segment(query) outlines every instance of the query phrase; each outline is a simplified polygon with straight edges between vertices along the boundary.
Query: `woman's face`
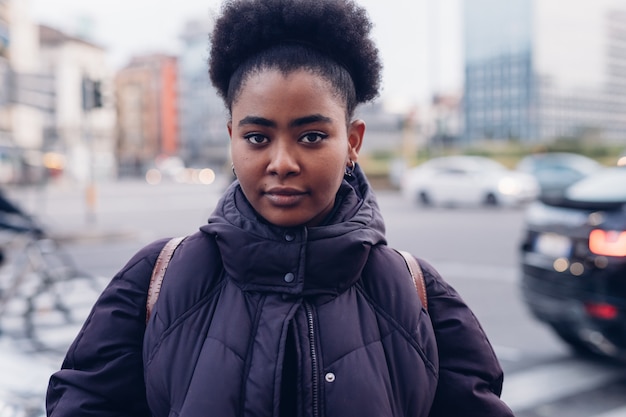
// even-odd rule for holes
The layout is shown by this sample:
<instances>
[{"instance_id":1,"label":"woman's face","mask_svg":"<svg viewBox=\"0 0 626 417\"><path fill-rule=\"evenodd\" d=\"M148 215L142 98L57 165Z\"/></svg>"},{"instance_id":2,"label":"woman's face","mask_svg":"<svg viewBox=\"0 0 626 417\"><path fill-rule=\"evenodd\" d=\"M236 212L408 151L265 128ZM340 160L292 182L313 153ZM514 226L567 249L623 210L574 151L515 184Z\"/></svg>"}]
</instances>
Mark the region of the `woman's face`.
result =
<instances>
[{"instance_id":1,"label":"woman's face","mask_svg":"<svg viewBox=\"0 0 626 417\"><path fill-rule=\"evenodd\" d=\"M231 108L232 118L228 125L233 163L239 182L246 197L257 212L270 223L285 227L302 225L317 226L333 208L336 193L341 183L346 166L357 159L365 128L363 121L355 121L346 126L345 105L324 78L304 70L284 74L276 70L265 70L248 76Z\"/></svg>"}]
</instances>

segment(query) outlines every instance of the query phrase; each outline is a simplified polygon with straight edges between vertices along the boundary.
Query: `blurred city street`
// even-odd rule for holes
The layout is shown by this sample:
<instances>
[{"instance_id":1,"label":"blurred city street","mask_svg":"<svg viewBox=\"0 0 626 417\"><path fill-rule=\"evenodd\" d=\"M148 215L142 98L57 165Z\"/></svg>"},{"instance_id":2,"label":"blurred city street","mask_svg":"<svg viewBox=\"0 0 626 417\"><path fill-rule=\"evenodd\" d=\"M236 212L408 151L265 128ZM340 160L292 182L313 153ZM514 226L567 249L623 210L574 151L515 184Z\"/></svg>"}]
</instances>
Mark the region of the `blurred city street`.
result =
<instances>
[{"instance_id":1,"label":"blurred city street","mask_svg":"<svg viewBox=\"0 0 626 417\"><path fill-rule=\"evenodd\" d=\"M374 34L384 63L381 96L357 109L357 116L367 122L367 134L358 161L374 184L385 219L389 246L409 251L432 264L457 289L479 318L506 372L503 397L519 417L626 417L626 365L576 353L530 313L520 291L522 237L557 234L529 229L525 209L512 204L536 198L529 181L522 181L519 170L535 178L543 196L560 194L566 186L587 175L587 161L596 169L626 164L626 0L595 1L542 1L400 0L392 1L356 0L372 14ZM141 247L156 239L191 234L205 223L230 179L218 177L232 162L226 126L228 112L209 80L206 61L214 12L222 0L154 3L63 0L0 0L0 188L36 220L53 239L41 245L58 242L81 273L62 292L64 307L60 309L51 295L47 301L61 321L38 322L38 339L32 336L33 322L22 311L38 313L31 298L14 294L18 267L6 257L0 271L0 417L40 417L49 375L61 366L62 358L103 287ZM620 339L626 298L622 282L625 247L619 252L593 252L593 272L607 276L608 255L621 269L608 280L560 279L583 259L574 259L559 271L554 265L565 256L559 252L531 277L542 286L546 275L554 277L554 297L545 303L551 312L579 314L588 305L570 308L571 282L592 286L619 302L609 305ZM448 169L420 170L440 157L453 156L480 158L480 170L464 169L455 157ZM435 204L444 189L450 198L480 199L481 207L442 207ZM177 183L180 173L199 179L201 172L218 175L216 182ZM591 254L588 239L576 246L569 235L560 237L573 257L578 247ZM0 263L8 252L21 254L10 239L0 241ZM626 197L604 197L608 202L623 201L612 214L624 217ZM605 237L626 232L623 222L599 233ZM38 289L39 272L28 271L28 284ZM606 313L607 304L590 304L596 314ZM583 288L582 303L598 294ZM600 333L585 328L574 331L591 337ZM588 229L575 230L577 236L592 236ZM609 186L607 196L623 187ZM497 163L499 169L478 173ZM554 307L555 299L569 308Z\"/></svg>"},{"instance_id":2,"label":"blurred city street","mask_svg":"<svg viewBox=\"0 0 626 417\"><path fill-rule=\"evenodd\" d=\"M402 198L397 191L382 189L376 192L386 219L390 246L408 250L436 266L445 278L457 288L481 321L505 369L504 397L519 417L553 416L584 417L626 417L626 381L623 366L611 362L577 357L541 325L532 320L522 304L518 290L517 248L524 210L519 208L458 208L428 209L418 207ZM152 186L138 180L98 184L96 209L91 211L85 201L84 188L66 185L52 185L45 189L17 188L7 190L8 194L39 219L53 235L59 238L81 269L97 276L103 286L141 246L157 238L192 233L205 222L225 185L219 181L211 185L198 185L167 183ZM79 327L56 329L47 339L55 350L41 351L22 339L0 338L0 391L27 386L32 396L43 395L49 374L60 365L63 354ZM81 314L86 316L96 293L81 299ZM28 366L15 365L22 362Z\"/></svg>"}]
</instances>

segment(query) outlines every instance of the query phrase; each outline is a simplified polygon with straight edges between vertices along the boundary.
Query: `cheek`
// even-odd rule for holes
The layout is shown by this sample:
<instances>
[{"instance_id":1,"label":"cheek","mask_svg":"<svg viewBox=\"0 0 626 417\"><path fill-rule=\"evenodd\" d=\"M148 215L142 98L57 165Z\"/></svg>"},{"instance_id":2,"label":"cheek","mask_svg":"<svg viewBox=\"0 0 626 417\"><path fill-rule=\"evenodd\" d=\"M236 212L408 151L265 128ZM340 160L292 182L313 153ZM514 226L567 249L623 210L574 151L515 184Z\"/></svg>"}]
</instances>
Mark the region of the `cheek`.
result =
<instances>
[{"instance_id":1,"label":"cheek","mask_svg":"<svg viewBox=\"0 0 626 417\"><path fill-rule=\"evenodd\" d=\"M255 161L247 158L238 158L240 159L233 158L233 164L234 162L236 176L242 186L247 189L253 188L258 182L262 181L263 177L263 173L259 171L258 165L255 165Z\"/></svg>"},{"instance_id":2,"label":"cheek","mask_svg":"<svg viewBox=\"0 0 626 417\"><path fill-rule=\"evenodd\" d=\"M254 159L244 152L240 152L235 147L231 147L231 156L236 178L238 179L246 195L248 194L248 190L254 188L255 179L259 179L261 177L257 171L257 166Z\"/></svg>"},{"instance_id":3,"label":"cheek","mask_svg":"<svg viewBox=\"0 0 626 417\"><path fill-rule=\"evenodd\" d=\"M232 142L231 145L231 158L234 165L238 173L241 171L242 173L246 170L249 170L255 161L251 154L247 152L246 147L239 142L236 143Z\"/></svg>"},{"instance_id":4,"label":"cheek","mask_svg":"<svg viewBox=\"0 0 626 417\"><path fill-rule=\"evenodd\" d=\"M318 169L316 170L319 174L318 178L319 182L324 184L329 187L337 188L342 181L345 171L345 164L343 159L335 158L327 158L318 165Z\"/></svg>"}]
</instances>

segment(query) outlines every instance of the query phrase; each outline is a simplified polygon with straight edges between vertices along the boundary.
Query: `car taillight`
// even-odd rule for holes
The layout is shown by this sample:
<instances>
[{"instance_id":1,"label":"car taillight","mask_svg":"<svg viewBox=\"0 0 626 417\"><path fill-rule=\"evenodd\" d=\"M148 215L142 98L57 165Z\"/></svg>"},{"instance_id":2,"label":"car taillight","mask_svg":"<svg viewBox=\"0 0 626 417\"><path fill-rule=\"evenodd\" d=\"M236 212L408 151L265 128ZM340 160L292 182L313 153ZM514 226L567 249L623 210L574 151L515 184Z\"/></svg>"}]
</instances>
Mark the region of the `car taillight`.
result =
<instances>
[{"instance_id":1,"label":"car taillight","mask_svg":"<svg viewBox=\"0 0 626 417\"><path fill-rule=\"evenodd\" d=\"M601 319L606 320L611 320L615 319L618 315L618 311L616 307L610 304L604 303L585 303L585 309L590 316Z\"/></svg>"},{"instance_id":2,"label":"car taillight","mask_svg":"<svg viewBox=\"0 0 626 417\"><path fill-rule=\"evenodd\" d=\"M591 231L589 238L589 248L592 253L605 256L626 256L626 231L608 231L597 229Z\"/></svg>"}]
</instances>

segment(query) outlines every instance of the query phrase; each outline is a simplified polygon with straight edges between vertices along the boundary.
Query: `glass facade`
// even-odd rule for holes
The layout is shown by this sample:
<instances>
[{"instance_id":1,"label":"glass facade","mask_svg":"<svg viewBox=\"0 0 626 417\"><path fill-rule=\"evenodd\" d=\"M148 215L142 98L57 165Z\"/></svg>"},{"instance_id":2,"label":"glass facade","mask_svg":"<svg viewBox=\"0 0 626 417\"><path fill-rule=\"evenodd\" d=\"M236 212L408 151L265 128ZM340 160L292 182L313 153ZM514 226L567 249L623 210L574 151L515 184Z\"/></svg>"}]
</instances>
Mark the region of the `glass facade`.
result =
<instances>
[{"instance_id":1,"label":"glass facade","mask_svg":"<svg viewBox=\"0 0 626 417\"><path fill-rule=\"evenodd\" d=\"M505 2L497 0L467 0L465 8L465 88L464 95L465 139L469 142L484 139L514 138L519 139L533 135L533 86L531 1L527 0L509 0Z\"/></svg>"},{"instance_id":2,"label":"glass facade","mask_svg":"<svg viewBox=\"0 0 626 417\"><path fill-rule=\"evenodd\" d=\"M466 65L465 74L464 108L465 118L465 131L466 139L470 141L481 139L511 138L520 139L532 135L533 99L532 55L528 52L521 52L516 54L503 54L491 59L486 59L476 63Z\"/></svg>"},{"instance_id":3,"label":"glass facade","mask_svg":"<svg viewBox=\"0 0 626 417\"><path fill-rule=\"evenodd\" d=\"M526 142L540 142L566 137L584 138L592 136L610 140L624 140L626 136L626 57L626 7L615 1L605 0L594 2L575 0L565 3L558 0L466 0L464 13L465 29L465 80L464 95L465 139L467 143L485 139L504 140L514 139Z\"/></svg>"}]
</instances>

